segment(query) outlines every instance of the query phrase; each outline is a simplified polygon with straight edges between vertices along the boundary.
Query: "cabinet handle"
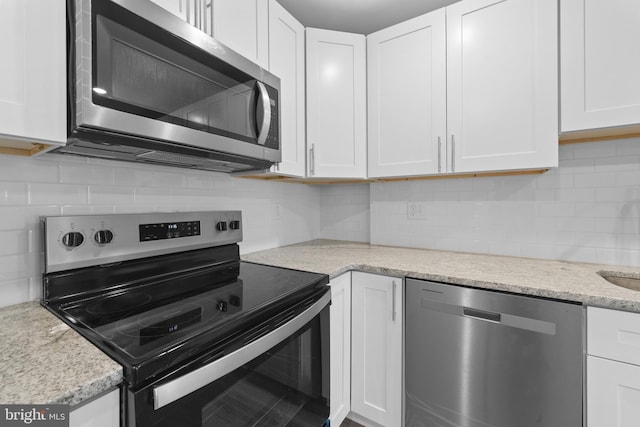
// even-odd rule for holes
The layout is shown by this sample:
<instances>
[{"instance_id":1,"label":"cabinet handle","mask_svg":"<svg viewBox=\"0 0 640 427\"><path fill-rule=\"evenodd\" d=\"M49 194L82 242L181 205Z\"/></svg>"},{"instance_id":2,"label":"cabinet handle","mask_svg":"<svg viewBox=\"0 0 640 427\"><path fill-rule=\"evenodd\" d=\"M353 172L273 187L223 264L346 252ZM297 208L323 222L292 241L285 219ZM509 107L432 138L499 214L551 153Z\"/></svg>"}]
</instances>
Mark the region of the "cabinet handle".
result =
<instances>
[{"instance_id":1,"label":"cabinet handle","mask_svg":"<svg viewBox=\"0 0 640 427\"><path fill-rule=\"evenodd\" d=\"M397 285L395 280L393 281L392 282L392 322L396 322L396 293Z\"/></svg>"},{"instance_id":2,"label":"cabinet handle","mask_svg":"<svg viewBox=\"0 0 640 427\"><path fill-rule=\"evenodd\" d=\"M438 173L441 173L441 146L442 148L441 138L442 137L438 136Z\"/></svg>"},{"instance_id":3,"label":"cabinet handle","mask_svg":"<svg viewBox=\"0 0 640 427\"><path fill-rule=\"evenodd\" d=\"M311 176L314 176L315 174L315 145L313 144L311 144L310 152L310 156L309 160L310 166L309 171Z\"/></svg>"},{"instance_id":4,"label":"cabinet handle","mask_svg":"<svg viewBox=\"0 0 640 427\"><path fill-rule=\"evenodd\" d=\"M210 0L208 3L210 18L210 30L209 35L212 37L214 37L214 8L213 1L215 0Z\"/></svg>"},{"instance_id":5,"label":"cabinet handle","mask_svg":"<svg viewBox=\"0 0 640 427\"><path fill-rule=\"evenodd\" d=\"M451 151L452 153L451 166L452 172L455 172L455 135L451 134L452 147Z\"/></svg>"}]
</instances>

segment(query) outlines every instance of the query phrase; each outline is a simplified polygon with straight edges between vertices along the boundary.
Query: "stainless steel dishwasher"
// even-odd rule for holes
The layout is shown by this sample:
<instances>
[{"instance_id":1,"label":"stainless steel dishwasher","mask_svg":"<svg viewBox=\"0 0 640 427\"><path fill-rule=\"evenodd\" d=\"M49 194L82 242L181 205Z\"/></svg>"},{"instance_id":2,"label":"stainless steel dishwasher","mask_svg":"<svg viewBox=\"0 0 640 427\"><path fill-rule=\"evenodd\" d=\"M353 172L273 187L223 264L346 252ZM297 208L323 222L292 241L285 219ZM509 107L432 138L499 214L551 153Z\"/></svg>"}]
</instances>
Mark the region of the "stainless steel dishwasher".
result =
<instances>
[{"instance_id":1,"label":"stainless steel dishwasher","mask_svg":"<svg viewBox=\"0 0 640 427\"><path fill-rule=\"evenodd\" d=\"M580 304L517 295L412 279L406 279L405 370L405 427L582 427L583 327L583 310Z\"/></svg>"}]
</instances>

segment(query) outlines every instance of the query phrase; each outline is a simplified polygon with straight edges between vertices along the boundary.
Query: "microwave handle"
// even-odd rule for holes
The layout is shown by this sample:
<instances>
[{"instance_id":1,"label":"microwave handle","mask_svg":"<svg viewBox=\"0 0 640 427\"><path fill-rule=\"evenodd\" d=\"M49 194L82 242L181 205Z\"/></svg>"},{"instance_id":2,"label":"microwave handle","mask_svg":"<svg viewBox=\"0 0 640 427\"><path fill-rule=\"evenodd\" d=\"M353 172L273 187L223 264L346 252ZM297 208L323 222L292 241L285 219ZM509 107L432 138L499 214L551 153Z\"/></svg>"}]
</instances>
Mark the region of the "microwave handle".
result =
<instances>
[{"instance_id":1,"label":"microwave handle","mask_svg":"<svg viewBox=\"0 0 640 427\"><path fill-rule=\"evenodd\" d=\"M154 410L159 409L211 383L242 366L266 352L292 335L315 317L330 303L331 293L327 291L320 299L300 314L276 329L248 344L238 350L208 364L180 377L153 388L154 404Z\"/></svg>"},{"instance_id":2,"label":"microwave handle","mask_svg":"<svg viewBox=\"0 0 640 427\"><path fill-rule=\"evenodd\" d=\"M258 120L260 108L262 109L263 116L258 135L257 141L259 145L264 145L267 139L271 123L271 104L269 95L265 85L261 82L257 80L256 84L258 89L258 102L256 108L256 123Z\"/></svg>"}]
</instances>

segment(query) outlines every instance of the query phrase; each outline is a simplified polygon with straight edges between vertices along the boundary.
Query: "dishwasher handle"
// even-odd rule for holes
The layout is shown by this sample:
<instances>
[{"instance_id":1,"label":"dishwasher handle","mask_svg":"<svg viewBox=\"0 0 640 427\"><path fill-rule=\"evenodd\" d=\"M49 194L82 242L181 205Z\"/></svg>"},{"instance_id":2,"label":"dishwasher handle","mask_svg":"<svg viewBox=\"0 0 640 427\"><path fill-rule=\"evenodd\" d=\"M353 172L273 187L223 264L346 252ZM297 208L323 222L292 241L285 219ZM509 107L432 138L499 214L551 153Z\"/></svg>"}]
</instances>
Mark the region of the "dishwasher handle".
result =
<instances>
[{"instance_id":1,"label":"dishwasher handle","mask_svg":"<svg viewBox=\"0 0 640 427\"><path fill-rule=\"evenodd\" d=\"M483 320L499 323L501 322L501 314L499 313L480 310L467 307L463 307L463 312L464 316L471 317Z\"/></svg>"}]
</instances>

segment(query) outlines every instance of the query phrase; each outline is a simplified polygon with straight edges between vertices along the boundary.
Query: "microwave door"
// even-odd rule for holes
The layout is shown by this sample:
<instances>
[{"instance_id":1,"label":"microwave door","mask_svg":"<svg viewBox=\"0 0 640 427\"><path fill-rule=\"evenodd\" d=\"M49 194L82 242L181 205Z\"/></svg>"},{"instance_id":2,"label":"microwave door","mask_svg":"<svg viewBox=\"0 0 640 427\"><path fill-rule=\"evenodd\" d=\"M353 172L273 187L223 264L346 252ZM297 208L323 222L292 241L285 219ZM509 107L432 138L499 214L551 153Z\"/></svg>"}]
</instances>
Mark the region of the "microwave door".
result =
<instances>
[{"instance_id":1,"label":"microwave door","mask_svg":"<svg viewBox=\"0 0 640 427\"><path fill-rule=\"evenodd\" d=\"M89 48L81 36L76 42L76 49L88 54L89 59L79 60L77 91L79 110L75 116L79 127L99 129L190 146L275 161L279 161L278 126L271 126L275 116L271 113L277 92L252 76L217 58L207 51L193 45L111 2L82 2L90 8L94 19L83 21L83 35L87 33L86 26L91 24ZM179 21L169 26L190 26L172 15L165 17ZM276 138L276 144L268 142ZM219 44L219 49L227 49Z\"/></svg>"}]
</instances>

